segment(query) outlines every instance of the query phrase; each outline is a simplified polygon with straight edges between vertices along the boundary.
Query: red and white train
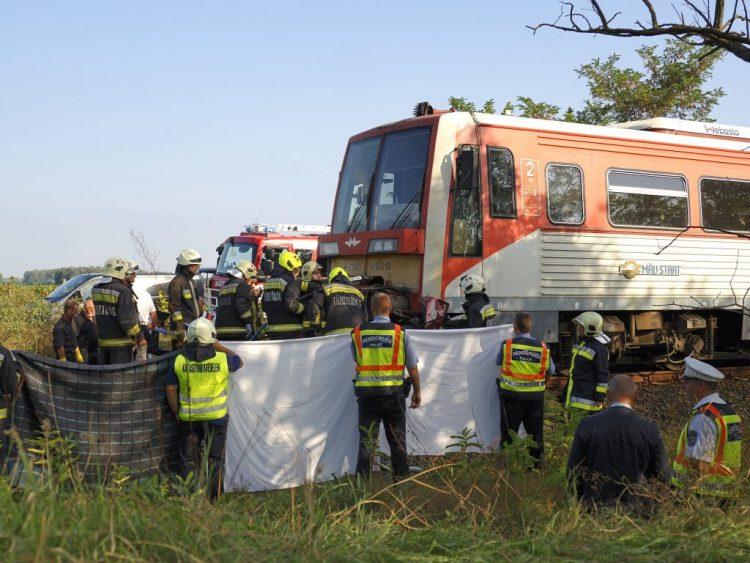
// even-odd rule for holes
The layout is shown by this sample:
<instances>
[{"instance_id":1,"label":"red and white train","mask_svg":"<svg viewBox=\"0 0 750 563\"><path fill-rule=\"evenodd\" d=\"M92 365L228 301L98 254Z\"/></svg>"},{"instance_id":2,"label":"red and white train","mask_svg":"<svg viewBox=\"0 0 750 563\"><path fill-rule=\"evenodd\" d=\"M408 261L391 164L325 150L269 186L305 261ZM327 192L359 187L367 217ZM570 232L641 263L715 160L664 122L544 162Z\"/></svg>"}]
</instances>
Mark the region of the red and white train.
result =
<instances>
[{"instance_id":1,"label":"red and white train","mask_svg":"<svg viewBox=\"0 0 750 563\"><path fill-rule=\"evenodd\" d=\"M627 123L606 127L476 113L435 111L426 103L419 104L415 117L373 128L350 138L339 179L330 234L319 237L319 256L371 282L391 288L399 308L420 312L425 295L445 299L454 310L460 305L459 280L465 274L480 274L486 281L488 294L505 321L519 310L533 313L536 333L564 351L570 343L569 320L582 310L597 310L604 315L614 357L624 352L642 353L674 367L687 355L712 358L719 349L740 349L750 337L750 319L741 307L750 303L750 128L666 119Z\"/></svg>"}]
</instances>

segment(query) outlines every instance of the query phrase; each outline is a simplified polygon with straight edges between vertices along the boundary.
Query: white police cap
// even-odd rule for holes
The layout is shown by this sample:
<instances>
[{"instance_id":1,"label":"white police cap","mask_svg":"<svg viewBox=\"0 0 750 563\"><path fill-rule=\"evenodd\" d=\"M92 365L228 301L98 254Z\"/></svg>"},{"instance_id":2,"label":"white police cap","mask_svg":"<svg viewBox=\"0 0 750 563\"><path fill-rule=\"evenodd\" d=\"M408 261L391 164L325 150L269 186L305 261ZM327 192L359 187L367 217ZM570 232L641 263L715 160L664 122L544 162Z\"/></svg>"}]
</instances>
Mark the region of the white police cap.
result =
<instances>
[{"instance_id":1,"label":"white police cap","mask_svg":"<svg viewBox=\"0 0 750 563\"><path fill-rule=\"evenodd\" d=\"M717 382L722 380L726 376L714 367L704 362L689 357L685 359L685 370L683 377L687 379L696 379L711 382Z\"/></svg>"}]
</instances>

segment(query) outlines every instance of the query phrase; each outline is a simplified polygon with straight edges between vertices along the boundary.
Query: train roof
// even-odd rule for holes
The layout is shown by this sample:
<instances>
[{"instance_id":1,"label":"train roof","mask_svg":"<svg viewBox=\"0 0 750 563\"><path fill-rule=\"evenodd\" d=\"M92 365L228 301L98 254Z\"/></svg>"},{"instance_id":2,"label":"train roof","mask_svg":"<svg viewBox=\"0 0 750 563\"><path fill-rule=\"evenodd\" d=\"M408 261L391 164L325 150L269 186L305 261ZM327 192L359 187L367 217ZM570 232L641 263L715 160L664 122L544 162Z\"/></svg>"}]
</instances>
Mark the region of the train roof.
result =
<instances>
[{"instance_id":1,"label":"train roof","mask_svg":"<svg viewBox=\"0 0 750 563\"><path fill-rule=\"evenodd\" d=\"M384 129L412 127L434 123L438 120L456 121L456 126L470 126L474 124L520 129L576 134L588 136L614 138L655 143L662 143L743 152L750 156L750 127L739 126L665 118L660 118L607 125L603 126L494 114L447 111L406 119L381 125L353 136L352 141L382 133Z\"/></svg>"}]
</instances>

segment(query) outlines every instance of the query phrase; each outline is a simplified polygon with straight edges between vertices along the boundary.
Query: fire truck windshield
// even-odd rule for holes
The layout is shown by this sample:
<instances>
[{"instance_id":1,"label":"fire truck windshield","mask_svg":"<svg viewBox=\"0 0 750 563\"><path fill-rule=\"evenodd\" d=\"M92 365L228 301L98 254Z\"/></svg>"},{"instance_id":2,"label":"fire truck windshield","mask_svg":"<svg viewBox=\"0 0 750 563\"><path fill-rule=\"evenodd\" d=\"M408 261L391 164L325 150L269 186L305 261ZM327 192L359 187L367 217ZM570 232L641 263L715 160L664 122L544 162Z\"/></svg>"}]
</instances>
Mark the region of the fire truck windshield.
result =
<instances>
[{"instance_id":1,"label":"fire truck windshield","mask_svg":"<svg viewBox=\"0 0 750 563\"><path fill-rule=\"evenodd\" d=\"M430 134L430 128L418 128L389 133L383 136L370 138L354 142L349 146L337 198L332 228L333 233L412 228L419 227L421 196L423 189Z\"/></svg>"},{"instance_id":2,"label":"fire truck windshield","mask_svg":"<svg viewBox=\"0 0 750 563\"><path fill-rule=\"evenodd\" d=\"M217 266L216 273L226 275L230 269L234 268L239 261L246 260L251 261L254 265L257 249L257 245L252 243L231 242L225 244Z\"/></svg>"}]
</instances>

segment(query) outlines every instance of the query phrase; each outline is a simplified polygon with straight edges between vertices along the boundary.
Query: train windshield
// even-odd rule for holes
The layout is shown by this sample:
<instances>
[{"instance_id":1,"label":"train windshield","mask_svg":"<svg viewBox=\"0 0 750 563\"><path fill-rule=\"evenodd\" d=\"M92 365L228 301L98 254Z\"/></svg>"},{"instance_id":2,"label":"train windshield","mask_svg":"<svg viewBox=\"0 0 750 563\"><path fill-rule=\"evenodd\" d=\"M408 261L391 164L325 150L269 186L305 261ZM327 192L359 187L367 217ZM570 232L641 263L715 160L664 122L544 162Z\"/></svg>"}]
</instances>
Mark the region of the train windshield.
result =
<instances>
[{"instance_id":1,"label":"train windshield","mask_svg":"<svg viewBox=\"0 0 750 563\"><path fill-rule=\"evenodd\" d=\"M430 128L417 128L392 133L355 142L350 145L344 166L337 198L332 229L333 233L412 228L418 228L430 134Z\"/></svg>"},{"instance_id":2,"label":"train windshield","mask_svg":"<svg viewBox=\"0 0 750 563\"><path fill-rule=\"evenodd\" d=\"M248 243L234 242L225 244L221 255L217 265L216 273L224 275L231 269L235 267L238 262L245 260L255 263L255 257L257 250L257 245L253 243Z\"/></svg>"}]
</instances>

